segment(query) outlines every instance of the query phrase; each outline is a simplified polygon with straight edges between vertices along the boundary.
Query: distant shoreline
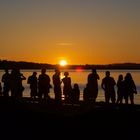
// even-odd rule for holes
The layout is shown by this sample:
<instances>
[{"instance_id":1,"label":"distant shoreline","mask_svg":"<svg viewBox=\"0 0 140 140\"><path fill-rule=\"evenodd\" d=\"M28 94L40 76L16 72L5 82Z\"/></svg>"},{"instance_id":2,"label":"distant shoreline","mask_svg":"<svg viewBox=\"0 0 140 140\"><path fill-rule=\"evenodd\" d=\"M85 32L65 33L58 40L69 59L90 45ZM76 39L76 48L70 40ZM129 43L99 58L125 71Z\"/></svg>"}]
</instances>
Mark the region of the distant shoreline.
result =
<instances>
[{"instance_id":1,"label":"distant shoreline","mask_svg":"<svg viewBox=\"0 0 140 140\"><path fill-rule=\"evenodd\" d=\"M20 62L14 61L0 60L0 70L7 69L19 68L20 69L42 69L40 68L55 69L57 67L61 68L62 69L77 69L79 70L84 69L86 70L94 68L98 69L107 70L105 69L112 70L127 70L125 69L130 70L140 70L140 64L138 63L122 63L106 64L102 64L98 65L94 64L76 65L68 65L64 67L59 66L61 65L56 64L38 63L30 62L18 61Z\"/></svg>"}]
</instances>

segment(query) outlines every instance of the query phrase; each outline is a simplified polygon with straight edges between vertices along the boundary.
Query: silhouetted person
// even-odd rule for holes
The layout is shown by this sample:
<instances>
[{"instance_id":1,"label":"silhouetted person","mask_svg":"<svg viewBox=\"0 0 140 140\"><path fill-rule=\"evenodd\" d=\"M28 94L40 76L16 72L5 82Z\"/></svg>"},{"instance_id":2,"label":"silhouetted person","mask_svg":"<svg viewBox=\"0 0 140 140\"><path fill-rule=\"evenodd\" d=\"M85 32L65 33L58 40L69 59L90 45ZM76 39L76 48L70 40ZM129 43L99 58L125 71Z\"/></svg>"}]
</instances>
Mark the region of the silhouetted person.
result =
<instances>
[{"instance_id":1,"label":"silhouetted person","mask_svg":"<svg viewBox=\"0 0 140 140\"><path fill-rule=\"evenodd\" d=\"M41 71L41 75L40 73L38 80L38 85L39 95L40 101L42 101L43 97L45 102L49 100L50 98L49 94L51 86L50 83L50 79L49 75L46 74L46 70L44 67Z\"/></svg>"},{"instance_id":2,"label":"silhouetted person","mask_svg":"<svg viewBox=\"0 0 140 140\"><path fill-rule=\"evenodd\" d=\"M2 76L2 82L4 83L3 86L3 94L6 98L7 97L9 96L10 86L10 75L8 69L6 69L4 74Z\"/></svg>"},{"instance_id":3,"label":"silhouetted person","mask_svg":"<svg viewBox=\"0 0 140 140\"><path fill-rule=\"evenodd\" d=\"M60 70L59 69L55 69L55 73L52 77L54 88L55 100L57 104L60 104L61 102L61 93L62 93L61 89L61 85L60 74Z\"/></svg>"},{"instance_id":4,"label":"silhouetted person","mask_svg":"<svg viewBox=\"0 0 140 140\"><path fill-rule=\"evenodd\" d=\"M26 78L21 72L20 74L20 70L16 68L14 69L13 69L11 73L10 80L11 94L12 97L20 98L24 95L22 95L24 90L24 88L22 84L22 81L27 79Z\"/></svg>"},{"instance_id":5,"label":"silhouetted person","mask_svg":"<svg viewBox=\"0 0 140 140\"><path fill-rule=\"evenodd\" d=\"M116 101L115 96L115 91L114 87L116 84L116 83L113 77L110 77L110 72L108 71L106 71L106 75L105 78L102 79L101 87L102 87L105 92L105 99L106 103L110 103L109 102L111 98L112 103L115 103L115 99Z\"/></svg>"},{"instance_id":6,"label":"silhouetted person","mask_svg":"<svg viewBox=\"0 0 140 140\"><path fill-rule=\"evenodd\" d=\"M28 77L27 83L30 84L30 90L31 90L30 94L31 98L36 98L37 94L37 72L33 72L33 74L32 75Z\"/></svg>"},{"instance_id":7,"label":"silhouetted person","mask_svg":"<svg viewBox=\"0 0 140 140\"><path fill-rule=\"evenodd\" d=\"M80 96L80 92L79 85L76 83L75 83L72 89L71 98L72 103L78 103L79 101Z\"/></svg>"},{"instance_id":8,"label":"silhouetted person","mask_svg":"<svg viewBox=\"0 0 140 140\"><path fill-rule=\"evenodd\" d=\"M97 75L96 69L92 69L92 74L91 72L88 76L88 81L87 85L88 91L90 93L88 93L91 99L95 102L98 94L98 80L100 79L98 73Z\"/></svg>"},{"instance_id":9,"label":"silhouetted person","mask_svg":"<svg viewBox=\"0 0 140 140\"><path fill-rule=\"evenodd\" d=\"M2 86L0 81L0 96L2 96Z\"/></svg>"},{"instance_id":10,"label":"silhouetted person","mask_svg":"<svg viewBox=\"0 0 140 140\"><path fill-rule=\"evenodd\" d=\"M87 84L86 85L86 86L83 91L83 100L86 102L88 102L90 98L90 97Z\"/></svg>"},{"instance_id":11,"label":"silhouetted person","mask_svg":"<svg viewBox=\"0 0 140 140\"><path fill-rule=\"evenodd\" d=\"M124 93L125 103L128 104L128 98L130 98L130 101L133 106L134 103L134 94L137 94L137 91L136 86L132 77L131 73L127 73L124 80Z\"/></svg>"},{"instance_id":12,"label":"silhouetted person","mask_svg":"<svg viewBox=\"0 0 140 140\"><path fill-rule=\"evenodd\" d=\"M63 85L64 83L63 92L66 103L67 102L71 101L70 100L70 98L72 90L71 83L71 78L67 76L69 76L69 73L68 72L64 72L64 76L66 76L62 79Z\"/></svg>"},{"instance_id":13,"label":"silhouetted person","mask_svg":"<svg viewBox=\"0 0 140 140\"><path fill-rule=\"evenodd\" d=\"M118 78L117 85L117 99L116 103L118 104L118 103L122 104L122 100L124 96L124 85L123 76L121 73Z\"/></svg>"}]
</instances>

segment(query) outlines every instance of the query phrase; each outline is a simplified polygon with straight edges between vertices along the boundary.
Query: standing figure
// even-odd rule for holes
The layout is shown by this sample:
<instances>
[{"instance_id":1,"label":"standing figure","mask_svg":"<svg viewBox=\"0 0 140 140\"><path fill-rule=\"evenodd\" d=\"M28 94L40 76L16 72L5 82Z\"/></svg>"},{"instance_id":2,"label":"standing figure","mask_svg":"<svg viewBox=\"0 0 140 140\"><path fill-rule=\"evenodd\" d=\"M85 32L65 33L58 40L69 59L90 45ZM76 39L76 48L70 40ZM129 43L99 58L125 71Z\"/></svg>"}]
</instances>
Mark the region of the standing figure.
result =
<instances>
[{"instance_id":1,"label":"standing figure","mask_svg":"<svg viewBox=\"0 0 140 140\"><path fill-rule=\"evenodd\" d=\"M71 82L71 78L67 76L70 74L68 72L64 72L64 76L66 76L62 79L63 85L64 83L63 91L64 97L66 102L70 102L70 98L72 90Z\"/></svg>"},{"instance_id":2,"label":"standing figure","mask_svg":"<svg viewBox=\"0 0 140 140\"><path fill-rule=\"evenodd\" d=\"M37 94L37 79L36 75L37 77L37 72L33 72L33 74L32 75L28 77L27 83L30 84L30 88L31 90L30 94L31 98L36 98Z\"/></svg>"},{"instance_id":3,"label":"standing figure","mask_svg":"<svg viewBox=\"0 0 140 140\"><path fill-rule=\"evenodd\" d=\"M111 98L112 103L115 103L115 99L116 100L114 85L115 87L116 83L113 77L110 77L110 71L106 71L106 75L105 78L102 79L101 87L102 87L105 92L105 99L106 103L110 103L109 102Z\"/></svg>"},{"instance_id":4,"label":"standing figure","mask_svg":"<svg viewBox=\"0 0 140 140\"><path fill-rule=\"evenodd\" d=\"M16 68L14 69L13 69L11 73L10 80L11 94L12 97L21 98L23 95L24 88L22 84L22 81L27 79L26 78L21 72L20 74L20 70Z\"/></svg>"},{"instance_id":5,"label":"standing figure","mask_svg":"<svg viewBox=\"0 0 140 140\"><path fill-rule=\"evenodd\" d=\"M74 103L78 103L79 102L80 92L79 85L76 83L75 83L72 89L71 97L72 105Z\"/></svg>"},{"instance_id":6,"label":"standing figure","mask_svg":"<svg viewBox=\"0 0 140 140\"><path fill-rule=\"evenodd\" d=\"M60 73L59 69L55 69L55 73L52 77L54 88L55 100L57 104L60 104L61 102L61 95L62 91L61 90L61 86Z\"/></svg>"},{"instance_id":7,"label":"standing figure","mask_svg":"<svg viewBox=\"0 0 140 140\"><path fill-rule=\"evenodd\" d=\"M6 69L4 74L2 76L2 82L4 83L3 88L3 96L8 97L9 96L10 86L10 75L8 69Z\"/></svg>"},{"instance_id":8,"label":"standing figure","mask_svg":"<svg viewBox=\"0 0 140 140\"><path fill-rule=\"evenodd\" d=\"M0 96L2 96L2 86L0 81Z\"/></svg>"},{"instance_id":9,"label":"standing figure","mask_svg":"<svg viewBox=\"0 0 140 140\"><path fill-rule=\"evenodd\" d=\"M44 97L44 100L45 102L50 99L49 93L50 91L51 86L50 83L50 79L49 75L46 74L46 70L44 67L41 71L41 75L40 73L38 80L38 84L39 96L41 102L43 97Z\"/></svg>"},{"instance_id":10,"label":"standing figure","mask_svg":"<svg viewBox=\"0 0 140 140\"><path fill-rule=\"evenodd\" d=\"M90 98L88 89L88 85L86 83L86 86L83 91L83 98L84 102L88 102Z\"/></svg>"},{"instance_id":11,"label":"standing figure","mask_svg":"<svg viewBox=\"0 0 140 140\"><path fill-rule=\"evenodd\" d=\"M137 91L136 86L132 77L131 73L127 73L124 80L124 93L125 103L128 104L128 98L130 98L130 101L133 106L134 103L134 93L137 94Z\"/></svg>"},{"instance_id":12,"label":"standing figure","mask_svg":"<svg viewBox=\"0 0 140 140\"><path fill-rule=\"evenodd\" d=\"M117 85L117 99L116 103L118 104L118 103L122 104L122 100L124 96L124 85L123 76L121 73L118 78Z\"/></svg>"},{"instance_id":13,"label":"standing figure","mask_svg":"<svg viewBox=\"0 0 140 140\"><path fill-rule=\"evenodd\" d=\"M92 69L92 74L91 72L88 76L88 81L87 86L89 94L88 92L89 95L89 98L93 100L95 102L98 95L98 80L100 79L98 74L97 73L96 69Z\"/></svg>"}]
</instances>

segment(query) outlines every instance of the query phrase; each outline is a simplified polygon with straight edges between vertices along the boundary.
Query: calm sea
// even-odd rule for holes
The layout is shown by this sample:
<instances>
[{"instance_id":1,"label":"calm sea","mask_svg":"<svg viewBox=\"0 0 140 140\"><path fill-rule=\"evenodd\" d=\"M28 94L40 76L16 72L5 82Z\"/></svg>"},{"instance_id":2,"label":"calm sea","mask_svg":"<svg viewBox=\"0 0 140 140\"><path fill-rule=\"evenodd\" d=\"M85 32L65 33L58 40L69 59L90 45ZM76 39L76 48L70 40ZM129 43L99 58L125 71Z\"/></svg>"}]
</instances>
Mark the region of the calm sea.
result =
<instances>
[{"instance_id":1,"label":"calm sea","mask_svg":"<svg viewBox=\"0 0 140 140\"><path fill-rule=\"evenodd\" d=\"M72 83L72 87L74 83L78 83L80 88L80 100L83 100L83 89L85 88L87 81L87 77L91 70L68 70L69 72L69 76L71 77ZM124 77L128 71L129 72L132 74L134 80L137 87L138 94L136 95L135 96L134 100L136 104L140 104L140 70L110 70L112 78L113 76L116 81L117 81L119 73L120 75L121 73ZM105 101L104 95L104 91L101 88L101 82L105 75L105 71L107 70L97 70L98 73L100 77L100 80L98 81L99 87L99 91L97 99L97 101ZM23 85L25 88L23 95L25 97L30 97L30 89L28 83L27 85L27 80L25 80L23 81ZM27 78L31 75L33 71L36 71L38 75L37 76L40 74L40 70L21 70L21 73ZM52 75L54 74L54 70L48 70L46 73L50 76L51 80L51 83L53 86L52 81ZM49 93L52 99L53 98L54 98L53 88L52 88ZM4 72L3 70L0 70L0 80ZM61 74L61 78L63 77L64 71L62 71ZM62 83L62 87L63 89L63 85Z\"/></svg>"}]
</instances>

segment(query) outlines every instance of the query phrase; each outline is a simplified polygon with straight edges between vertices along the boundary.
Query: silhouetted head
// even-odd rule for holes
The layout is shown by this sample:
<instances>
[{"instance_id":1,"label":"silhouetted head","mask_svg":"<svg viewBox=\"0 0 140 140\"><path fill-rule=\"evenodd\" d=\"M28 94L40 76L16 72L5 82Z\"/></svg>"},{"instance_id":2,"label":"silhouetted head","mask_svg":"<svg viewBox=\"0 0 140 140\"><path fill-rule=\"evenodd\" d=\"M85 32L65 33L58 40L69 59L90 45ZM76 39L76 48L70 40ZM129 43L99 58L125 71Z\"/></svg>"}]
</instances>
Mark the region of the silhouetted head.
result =
<instances>
[{"instance_id":1,"label":"silhouetted head","mask_svg":"<svg viewBox=\"0 0 140 140\"><path fill-rule=\"evenodd\" d=\"M75 89L79 88L78 84L76 82L74 85L74 88L77 88Z\"/></svg>"},{"instance_id":2,"label":"silhouetted head","mask_svg":"<svg viewBox=\"0 0 140 140\"><path fill-rule=\"evenodd\" d=\"M11 73L15 75L20 75L20 69L16 68L13 68Z\"/></svg>"},{"instance_id":3,"label":"silhouetted head","mask_svg":"<svg viewBox=\"0 0 140 140\"><path fill-rule=\"evenodd\" d=\"M33 76L36 76L37 74L37 72L33 72Z\"/></svg>"},{"instance_id":4,"label":"silhouetted head","mask_svg":"<svg viewBox=\"0 0 140 140\"><path fill-rule=\"evenodd\" d=\"M60 71L57 67L55 70L55 73L60 74Z\"/></svg>"},{"instance_id":5,"label":"silhouetted head","mask_svg":"<svg viewBox=\"0 0 140 140\"><path fill-rule=\"evenodd\" d=\"M68 76L70 74L67 72L68 71L64 72L64 76Z\"/></svg>"},{"instance_id":6,"label":"silhouetted head","mask_svg":"<svg viewBox=\"0 0 140 140\"><path fill-rule=\"evenodd\" d=\"M45 74L46 72L46 68L42 68L41 71L42 74Z\"/></svg>"},{"instance_id":7,"label":"silhouetted head","mask_svg":"<svg viewBox=\"0 0 140 140\"><path fill-rule=\"evenodd\" d=\"M123 75L121 73L118 78L118 80L122 81L123 79Z\"/></svg>"},{"instance_id":8,"label":"silhouetted head","mask_svg":"<svg viewBox=\"0 0 140 140\"><path fill-rule=\"evenodd\" d=\"M125 77L126 80L132 80L132 76L131 73L127 73Z\"/></svg>"},{"instance_id":9,"label":"silhouetted head","mask_svg":"<svg viewBox=\"0 0 140 140\"><path fill-rule=\"evenodd\" d=\"M95 73L93 74L97 73L96 69L94 68L92 68L92 73Z\"/></svg>"},{"instance_id":10,"label":"silhouetted head","mask_svg":"<svg viewBox=\"0 0 140 140\"><path fill-rule=\"evenodd\" d=\"M106 71L106 77L109 77L110 75L110 71Z\"/></svg>"}]
</instances>

